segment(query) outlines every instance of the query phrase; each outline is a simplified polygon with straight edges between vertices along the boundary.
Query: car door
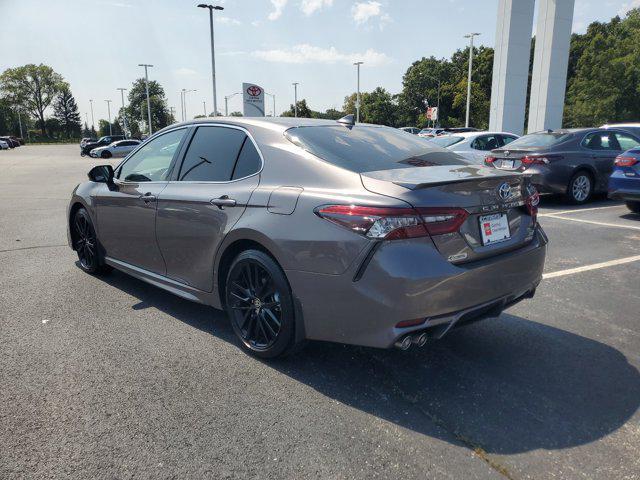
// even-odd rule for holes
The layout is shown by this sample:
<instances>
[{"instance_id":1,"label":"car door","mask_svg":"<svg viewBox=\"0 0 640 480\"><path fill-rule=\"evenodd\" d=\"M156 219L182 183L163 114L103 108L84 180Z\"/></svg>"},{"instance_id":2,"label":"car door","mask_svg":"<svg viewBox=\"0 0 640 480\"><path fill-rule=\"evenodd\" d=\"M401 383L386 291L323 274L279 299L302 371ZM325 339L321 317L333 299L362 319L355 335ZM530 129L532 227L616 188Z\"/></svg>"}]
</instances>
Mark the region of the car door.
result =
<instances>
[{"instance_id":1,"label":"car door","mask_svg":"<svg viewBox=\"0 0 640 480\"><path fill-rule=\"evenodd\" d=\"M108 258L141 268L159 274L164 274L166 269L155 237L155 228L157 197L166 186L171 173L174 160L187 131L187 128L179 128L160 135L152 139L116 169L114 183L95 198L97 214L98 236Z\"/></svg>"},{"instance_id":2,"label":"car door","mask_svg":"<svg viewBox=\"0 0 640 480\"><path fill-rule=\"evenodd\" d=\"M590 158L598 176L595 187L596 190L600 190L606 187L606 183L613 169L615 158L620 152L620 147L614 131L606 130L589 133L585 138L582 143L589 151Z\"/></svg>"},{"instance_id":3,"label":"car door","mask_svg":"<svg viewBox=\"0 0 640 480\"><path fill-rule=\"evenodd\" d=\"M244 212L254 189L258 186L262 159L255 144L246 131L238 127L218 125L198 126L193 133L180 167L175 170L171 180L159 196L156 229L159 246L167 267L167 277L203 291L213 291L213 265L217 250L224 237Z\"/></svg>"}]
</instances>

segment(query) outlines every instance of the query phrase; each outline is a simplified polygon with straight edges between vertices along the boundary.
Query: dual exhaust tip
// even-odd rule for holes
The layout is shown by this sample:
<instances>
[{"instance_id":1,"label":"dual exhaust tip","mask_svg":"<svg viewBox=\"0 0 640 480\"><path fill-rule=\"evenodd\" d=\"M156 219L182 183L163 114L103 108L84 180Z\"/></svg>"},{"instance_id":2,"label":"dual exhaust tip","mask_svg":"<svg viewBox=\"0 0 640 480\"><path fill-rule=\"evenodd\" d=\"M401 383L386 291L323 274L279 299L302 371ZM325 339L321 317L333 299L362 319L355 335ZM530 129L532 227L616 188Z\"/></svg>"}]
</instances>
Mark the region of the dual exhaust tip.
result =
<instances>
[{"instance_id":1,"label":"dual exhaust tip","mask_svg":"<svg viewBox=\"0 0 640 480\"><path fill-rule=\"evenodd\" d=\"M406 351L414 344L419 347L423 347L427 343L428 337L427 332L422 332L415 334L409 334L401 338L395 342L394 346L399 349Z\"/></svg>"}]
</instances>

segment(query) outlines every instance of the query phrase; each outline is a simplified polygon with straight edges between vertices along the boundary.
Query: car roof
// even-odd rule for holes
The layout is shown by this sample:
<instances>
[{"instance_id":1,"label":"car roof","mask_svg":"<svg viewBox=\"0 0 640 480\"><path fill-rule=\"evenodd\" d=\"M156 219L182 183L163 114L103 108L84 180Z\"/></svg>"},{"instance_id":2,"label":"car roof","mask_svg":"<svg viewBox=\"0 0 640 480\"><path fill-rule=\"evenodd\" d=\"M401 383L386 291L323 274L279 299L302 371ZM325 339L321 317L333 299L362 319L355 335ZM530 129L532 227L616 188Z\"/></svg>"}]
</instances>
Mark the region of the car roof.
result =
<instances>
[{"instance_id":1,"label":"car roof","mask_svg":"<svg viewBox=\"0 0 640 480\"><path fill-rule=\"evenodd\" d=\"M508 132L492 131L476 131L472 132L450 132L447 136L454 136L466 138L479 136L486 135L507 135L511 136L518 137L518 135L513 133Z\"/></svg>"}]
</instances>

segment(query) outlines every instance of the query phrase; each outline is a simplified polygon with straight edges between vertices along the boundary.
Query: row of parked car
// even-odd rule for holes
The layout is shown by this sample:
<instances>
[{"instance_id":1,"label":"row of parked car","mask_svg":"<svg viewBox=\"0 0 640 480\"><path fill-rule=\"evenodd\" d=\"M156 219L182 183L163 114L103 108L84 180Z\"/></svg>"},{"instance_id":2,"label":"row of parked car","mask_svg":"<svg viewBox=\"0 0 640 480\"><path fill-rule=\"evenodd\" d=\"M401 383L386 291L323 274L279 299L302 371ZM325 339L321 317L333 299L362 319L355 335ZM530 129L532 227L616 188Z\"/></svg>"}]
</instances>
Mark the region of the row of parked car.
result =
<instances>
[{"instance_id":1,"label":"row of parked car","mask_svg":"<svg viewBox=\"0 0 640 480\"><path fill-rule=\"evenodd\" d=\"M80 144L81 156L88 155L93 158L101 158L124 157L134 149L141 143L141 139L131 138L126 138L122 135L111 135L104 136L99 139L89 138L83 138Z\"/></svg>"},{"instance_id":2,"label":"row of parked car","mask_svg":"<svg viewBox=\"0 0 640 480\"><path fill-rule=\"evenodd\" d=\"M453 132L449 129L424 129L418 133L429 141L458 154L473 163L482 164L503 170L526 172L532 175L532 180L540 192L562 194L572 203L579 204L588 202L594 194L608 192L609 197L625 201L630 210L640 213L640 123L602 125L598 128L559 129L532 133L520 137L512 133L480 131Z\"/></svg>"},{"instance_id":3,"label":"row of parked car","mask_svg":"<svg viewBox=\"0 0 640 480\"><path fill-rule=\"evenodd\" d=\"M24 145L24 141L21 137L9 136L0 136L0 150L6 150L18 147Z\"/></svg>"}]
</instances>

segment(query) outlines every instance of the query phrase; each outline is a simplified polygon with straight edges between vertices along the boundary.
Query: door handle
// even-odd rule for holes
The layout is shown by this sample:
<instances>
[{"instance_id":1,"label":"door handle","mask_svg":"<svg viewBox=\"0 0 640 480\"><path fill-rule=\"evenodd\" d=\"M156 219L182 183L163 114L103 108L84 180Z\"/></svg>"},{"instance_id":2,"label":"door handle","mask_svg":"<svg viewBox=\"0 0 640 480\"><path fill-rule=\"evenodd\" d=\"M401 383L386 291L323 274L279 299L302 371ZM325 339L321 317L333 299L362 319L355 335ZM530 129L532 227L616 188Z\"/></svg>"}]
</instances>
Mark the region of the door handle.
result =
<instances>
[{"instance_id":1,"label":"door handle","mask_svg":"<svg viewBox=\"0 0 640 480\"><path fill-rule=\"evenodd\" d=\"M149 193L142 195L139 198L141 199L147 204L151 202L156 201L156 196Z\"/></svg>"},{"instance_id":2,"label":"door handle","mask_svg":"<svg viewBox=\"0 0 640 480\"><path fill-rule=\"evenodd\" d=\"M210 200L210 204L217 206L222 210L225 206L228 207L232 207L236 206L237 203L235 199L231 199L226 195L221 196L221 197Z\"/></svg>"}]
</instances>

